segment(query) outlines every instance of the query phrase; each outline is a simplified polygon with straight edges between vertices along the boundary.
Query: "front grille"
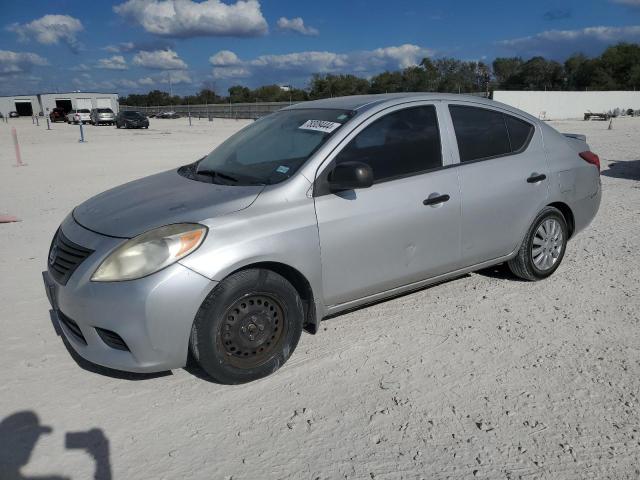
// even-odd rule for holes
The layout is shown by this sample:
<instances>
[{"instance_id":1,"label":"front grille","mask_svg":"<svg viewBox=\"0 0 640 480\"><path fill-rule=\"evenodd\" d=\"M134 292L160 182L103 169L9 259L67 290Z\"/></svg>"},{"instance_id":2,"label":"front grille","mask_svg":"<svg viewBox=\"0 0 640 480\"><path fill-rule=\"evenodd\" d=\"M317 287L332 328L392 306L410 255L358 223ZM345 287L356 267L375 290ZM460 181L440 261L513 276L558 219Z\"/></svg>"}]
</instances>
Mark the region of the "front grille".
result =
<instances>
[{"instance_id":1,"label":"front grille","mask_svg":"<svg viewBox=\"0 0 640 480\"><path fill-rule=\"evenodd\" d=\"M72 333L75 338L81 342L86 345L87 343L85 338L76 322L68 317L62 312L58 311L58 317L61 323L63 323L68 330Z\"/></svg>"},{"instance_id":2,"label":"front grille","mask_svg":"<svg viewBox=\"0 0 640 480\"><path fill-rule=\"evenodd\" d=\"M58 230L52 242L49 253L48 262L49 271L55 280L64 286L77 268L93 251L72 242L64 236L61 230Z\"/></svg>"},{"instance_id":3,"label":"front grille","mask_svg":"<svg viewBox=\"0 0 640 480\"><path fill-rule=\"evenodd\" d=\"M125 351L129 351L128 347L122 338L116 333L112 331L96 327L95 329L103 341L110 347L116 349Z\"/></svg>"}]
</instances>

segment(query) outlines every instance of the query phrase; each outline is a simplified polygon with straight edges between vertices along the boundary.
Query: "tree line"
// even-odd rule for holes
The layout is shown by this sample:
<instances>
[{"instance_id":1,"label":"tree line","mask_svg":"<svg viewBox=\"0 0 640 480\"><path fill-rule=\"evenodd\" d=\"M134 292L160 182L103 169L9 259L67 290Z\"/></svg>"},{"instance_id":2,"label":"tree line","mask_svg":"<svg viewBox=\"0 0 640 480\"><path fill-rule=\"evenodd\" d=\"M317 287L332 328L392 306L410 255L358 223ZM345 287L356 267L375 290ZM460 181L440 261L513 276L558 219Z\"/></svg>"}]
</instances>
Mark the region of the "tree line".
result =
<instances>
[{"instance_id":1,"label":"tree line","mask_svg":"<svg viewBox=\"0 0 640 480\"><path fill-rule=\"evenodd\" d=\"M365 78L350 74L314 74L306 89L268 85L253 89L240 85L230 87L226 96L217 95L214 82L206 82L197 94L181 97L158 90L154 90L146 94L132 94L121 99L122 104L134 106L267 102L292 102L348 95L419 91L458 93L489 93L494 90L634 90L640 87L640 44L620 43L606 49L599 57L588 57L580 53L571 56L562 63L539 56L525 60L520 57L498 57L490 64L480 61L466 61L448 57L434 59L424 58L419 65L395 71L386 71L369 78Z\"/></svg>"}]
</instances>

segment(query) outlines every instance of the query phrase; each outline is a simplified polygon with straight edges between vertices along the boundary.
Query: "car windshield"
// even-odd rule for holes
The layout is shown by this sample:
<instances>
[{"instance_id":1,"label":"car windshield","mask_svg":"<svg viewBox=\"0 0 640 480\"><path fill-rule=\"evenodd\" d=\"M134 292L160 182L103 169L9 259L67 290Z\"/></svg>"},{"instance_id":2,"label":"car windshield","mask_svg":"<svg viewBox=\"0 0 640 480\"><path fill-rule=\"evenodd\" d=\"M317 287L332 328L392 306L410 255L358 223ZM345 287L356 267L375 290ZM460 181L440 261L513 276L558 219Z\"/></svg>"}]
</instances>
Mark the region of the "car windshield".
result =
<instances>
[{"instance_id":1,"label":"car windshield","mask_svg":"<svg viewBox=\"0 0 640 480\"><path fill-rule=\"evenodd\" d=\"M135 119L144 118L143 115L138 112L132 111L126 111L121 114L125 117Z\"/></svg>"},{"instance_id":2,"label":"car windshield","mask_svg":"<svg viewBox=\"0 0 640 480\"><path fill-rule=\"evenodd\" d=\"M355 114L351 111L332 109L294 109L277 112L258 120L226 140L199 163L197 173L231 179L233 184L271 184L278 183L292 176L322 144L326 142L336 131Z\"/></svg>"},{"instance_id":3,"label":"car windshield","mask_svg":"<svg viewBox=\"0 0 640 480\"><path fill-rule=\"evenodd\" d=\"M81 113L89 113L91 112L87 109L80 109L76 112Z\"/></svg>"},{"instance_id":4,"label":"car windshield","mask_svg":"<svg viewBox=\"0 0 640 480\"><path fill-rule=\"evenodd\" d=\"M97 109L98 113L113 113L111 109L105 108L99 108L101 109Z\"/></svg>"}]
</instances>

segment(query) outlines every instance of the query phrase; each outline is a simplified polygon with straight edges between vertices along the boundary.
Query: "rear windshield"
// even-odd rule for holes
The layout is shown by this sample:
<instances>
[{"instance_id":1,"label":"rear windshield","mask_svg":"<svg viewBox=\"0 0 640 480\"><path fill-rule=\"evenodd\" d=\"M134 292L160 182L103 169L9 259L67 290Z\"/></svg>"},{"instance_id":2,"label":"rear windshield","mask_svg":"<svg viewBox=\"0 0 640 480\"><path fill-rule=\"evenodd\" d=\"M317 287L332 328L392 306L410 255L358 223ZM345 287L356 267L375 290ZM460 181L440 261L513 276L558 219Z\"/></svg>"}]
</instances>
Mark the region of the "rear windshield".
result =
<instances>
[{"instance_id":1,"label":"rear windshield","mask_svg":"<svg viewBox=\"0 0 640 480\"><path fill-rule=\"evenodd\" d=\"M86 109L80 109L76 111L79 113L90 113L90 110Z\"/></svg>"},{"instance_id":2,"label":"rear windshield","mask_svg":"<svg viewBox=\"0 0 640 480\"><path fill-rule=\"evenodd\" d=\"M100 108L96 110L99 112L97 113L113 113L113 111L111 109L107 108Z\"/></svg>"},{"instance_id":3,"label":"rear windshield","mask_svg":"<svg viewBox=\"0 0 640 480\"><path fill-rule=\"evenodd\" d=\"M134 111L126 111L122 112L122 115L129 118L144 118L144 117L141 113Z\"/></svg>"}]
</instances>

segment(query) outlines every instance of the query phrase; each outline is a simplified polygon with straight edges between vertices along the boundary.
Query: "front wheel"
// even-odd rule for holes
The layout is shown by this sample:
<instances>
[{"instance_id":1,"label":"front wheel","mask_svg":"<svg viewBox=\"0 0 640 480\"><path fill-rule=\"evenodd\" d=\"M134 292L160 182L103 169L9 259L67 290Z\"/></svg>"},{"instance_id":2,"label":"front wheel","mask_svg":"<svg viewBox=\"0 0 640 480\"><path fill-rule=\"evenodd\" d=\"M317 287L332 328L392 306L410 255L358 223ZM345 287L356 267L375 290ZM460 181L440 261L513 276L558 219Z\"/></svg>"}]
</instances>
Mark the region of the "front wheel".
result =
<instances>
[{"instance_id":1,"label":"front wheel","mask_svg":"<svg viewBox=\"0 0 640 480\"><path fill-rule=\"evenodd\" d=\"M538 215L530 227L517 255L507 263L513 274L525 280L534 281L546 278L555 272L563 259L568 239L568 230L566 220L560 211L553 207L546 207Z\"/></svg>"},{"instance_id":2,"label":"front wheel","mask_svg":"<svg viewBox=\"0 0 640 480\"><path fill-rule=\"evenodd\" d=\"M304 312L301 300L295 288L282 276L272 271L259 269L249 269L235 273L220 283L207 297L198 311L191 332L190 349L194 358L204 371L216 381L227 384L237 384L249 382L267 376L281 367L294 351L301 336Z\"/></svg>"}]
</instances>

